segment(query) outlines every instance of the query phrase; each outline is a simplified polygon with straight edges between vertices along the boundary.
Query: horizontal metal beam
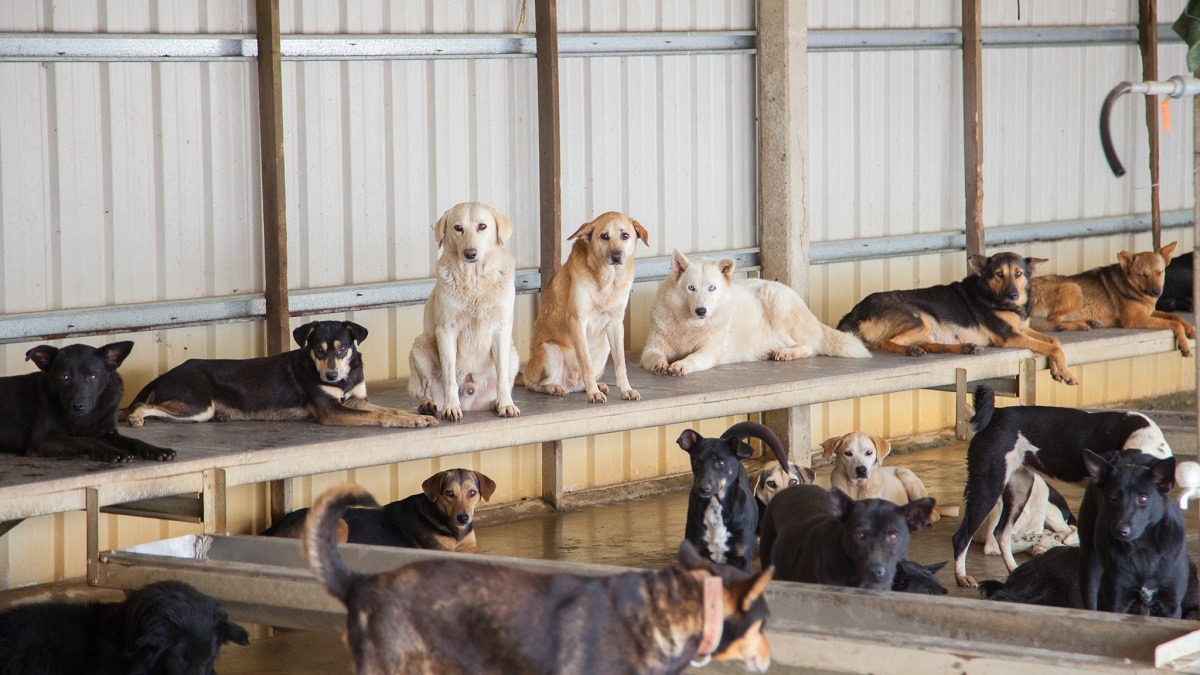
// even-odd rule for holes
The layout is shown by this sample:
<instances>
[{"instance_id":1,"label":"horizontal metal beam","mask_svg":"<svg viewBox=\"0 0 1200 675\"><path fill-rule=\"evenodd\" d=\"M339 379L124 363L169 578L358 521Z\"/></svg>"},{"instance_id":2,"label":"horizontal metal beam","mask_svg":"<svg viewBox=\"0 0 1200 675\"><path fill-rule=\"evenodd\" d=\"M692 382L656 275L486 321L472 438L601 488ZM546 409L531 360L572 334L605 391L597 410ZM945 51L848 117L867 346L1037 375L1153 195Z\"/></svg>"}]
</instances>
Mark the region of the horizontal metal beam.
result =
<instances>
[{"instance_id":1,"label":"horizontal metal beam","mask_svg":"<svg viewBox=\"0 0 1200 675\"><path fill-rule=\"evenodd\" d=\"M957 28L930 28L926 29L883 29L809 30L808 35L808 51L814 52L867 51L895 51L941 49L960 49L962 42L961 31ZM1095 27L1063 26L1044 27L1030 26L984 28L982 35L983 46L993 48L1017 48L1073 46L1138 45L1137 26L1099 26ZM1159 42L1182 42L1169 26L1164 24L1159 27Z\"/></svg>"}]
</instances>

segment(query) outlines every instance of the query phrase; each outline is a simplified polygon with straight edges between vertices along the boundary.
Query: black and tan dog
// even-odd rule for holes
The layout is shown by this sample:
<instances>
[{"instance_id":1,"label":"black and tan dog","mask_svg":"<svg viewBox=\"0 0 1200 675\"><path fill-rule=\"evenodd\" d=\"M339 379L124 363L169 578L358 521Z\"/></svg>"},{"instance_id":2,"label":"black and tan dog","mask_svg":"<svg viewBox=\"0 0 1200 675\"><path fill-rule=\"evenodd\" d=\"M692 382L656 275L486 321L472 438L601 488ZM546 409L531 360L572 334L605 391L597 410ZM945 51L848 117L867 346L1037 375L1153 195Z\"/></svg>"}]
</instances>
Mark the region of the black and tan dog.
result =
<instances>
[{"instance_id":1,"label":"black and tan dog","mask_svg":"<svg viewBox=\"0 0 1200 675\"><path fill-rule=\"evenodd\" d=\"M356 346L367 338L367 328L348 321L318 321L295 328L293 336L300 349L273 356L239 360L191 359L153 380L140 391L128 410L127 421L133 427L141 426L147 417L159 417L170 420L194 422L242 420L293 420L314 419L323 425L340 426L424 427L438 422L435 418L368 403L361 354Z\"/></svg>"},{"instance_id":2,"label":"black and tan dog","mask_svg":"<svg viewBox=\"0 0 1200 675\"><path fill-rule=\"evenodd\" d=\"M490 500L497 484L485 474L462 468L441 471L425 480L422 485L423 492L378 508L357 508L346 511L337 525L337 542L463 552L478 552L474 527L474 513L480 502ZM307 508L291 512L261 535L299 539L303 536L305 520L309 512Z\"/></svg>"},{"instance_id":3,"label":"black and tan dog","mask_svg":"<svg viewBox=\"0 0 1200 675\"><path fill-rule=\"evenodd\" d=\"M763 671L770 665L770 648L763 633L768 614L763 592L772 575L771 569L755 576L701 559L689 543L681 545L678 563L661 571L641 571L609 576L539 573L492 563L443 558L417 562L380 574L356 574L347 569L335 545L335 527L346 506L374 503L363 490L347 483L323 494L314 505L305 528L304 549L311 568L328 592L347 606L347 640L357 673L468 672L527 673L680 673L691 663L704 664L708 659L740 662L748 669Z\"/></svg>"},{"instance_id":4,"label":"black and tan dog","mask_svg":"<svg viewBox=\"0 0 1200 675\"><path fill-rule=\"evenodd\" d=\"M105 345L99 348L79 344L58 348L42 345L29 350L26 355L40 370L36 373L0 378L0 409L4 418L0 425L0 451L34 456L55 457L87 456L97 460L111 462L127 462L136 457L167 462L175 457L174 451L121 435L117 432L117 413L125 388L117 369L133 348L133 342L125 341Z\"/></svg>"},{"instance_id":5,"label":"black and tan dog","mask_svg":"<svg viewBox=\"0 0 1200 675\"><path fill-rule=\"evenodd\" d=\"M1195 327L1174 314L1156 309L1156 304L1163 293L1165 271L1177 244L1171 243L1160 250L1134 254L1124 251L1119 253L1117 263L1070 276L1051 275L1034 279L1031 294L1033 301L1031 313L1036 325L1044 319L1047 328L1054 330L1084 331L1094 328L1168 329L1175 334L1179 350L1185 356L1192 355L1188 339L1195 337Z\"/></svg>"},{"instance_id":6,"label":"black and tan dog","mask_svg":"<svg viewBox=\"0 0 1200 675\"><path fill-rule=\"evenodd\" d=\"M961 281L927 288L873 293L860 302L841 319L837 329L858 335L869 347L899 354L919 357L927 353L974 354L984 345L1028 349L1048 359L1052 378L1067 384L1077 384L1067 367L1064 354L1058 341L1029 327L1031 305L1030 278L1044 259L1024 258L1014 253L999 253L992 256L970 255L969 262L971 273Z\"/></svg>"}]
</instances>

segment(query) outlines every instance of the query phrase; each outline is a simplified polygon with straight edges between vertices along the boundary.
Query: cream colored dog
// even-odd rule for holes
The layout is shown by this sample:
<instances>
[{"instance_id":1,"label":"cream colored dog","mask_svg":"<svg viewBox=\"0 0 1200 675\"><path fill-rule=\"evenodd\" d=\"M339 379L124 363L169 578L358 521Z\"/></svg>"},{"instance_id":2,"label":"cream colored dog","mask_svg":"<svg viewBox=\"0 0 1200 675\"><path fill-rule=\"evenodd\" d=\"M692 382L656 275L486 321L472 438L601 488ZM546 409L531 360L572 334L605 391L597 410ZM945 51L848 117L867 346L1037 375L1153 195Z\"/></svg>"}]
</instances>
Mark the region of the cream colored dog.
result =
<instances>
[{"instance_id":1,"label":"cream colored dog","mask_svg":"<svg viewBox=\"0 0 1200 675\"><path fill-rule=\"evenodd\" d=\"M652 312L650 332L641 359L642 367L659 374L682 375L711 368L715 365L765 359L785 361L821 354L857 358L870 358L870 353L858 338L835 330L819 322L795 291L780 283L759 279L733 279L735 262L731 259L691 261L676 249L673 253L670 273L660 286Z\"/></svg>"},{"instance_id":2,"label":"cream colored dog","mask_svg":"<svg viewBox=\"0 0 1200 675\"><path fill-rule=\"evenodd\" d=\"M822 443L823 456L826 460L833 459L834 465L831 475L831 486L841 490L855 500L879 498L901 505L929 496L924 484L911 470L901 467L882 466L882 460L891 452L892 446L888 440L878 436L859 432L853 432L828 439ZM929 523L935 522L948 511L935 508L931 513Z\"/></svg>"},{"instance_id":3,"label":"cream colored dog","mask_svg":"<svg viewBox=\"0 0 1200 675\"><path fill-rule=\"evenodd\" d=\"M530 359L524 371L524 386L531 391L560 396L567 392L586 391L590 403L605 402L608 386L595 380L597 373L602 372L611 352L618 387L624 400L640 400L640 394L631 387L627 375L624 350L624 317L634 277L634 259L638 240L648 244L648 233L641 224L623 213L608 212L581 226L569 239L575 240L567 261L555 275L541 298L541 307L532 336Z\"/></svg>"},{"instance_id":4,"label":"cream colored dog","mask_svg":"<svg viewBox=\"0 0 1200 675\"><path fill-rule=\"evenodd\" d=\"M434 227L435 238L441 252L437 265L437 280L424 310L424 332L415 340L410 356L409 391L420 400L420 411L430 415L440 409L445 420L460 420L464 414L459 392L473 381L491 382L491 373L495 373L495 396L490 400L476 392L477 409L492 408L503 417L515 417L521 413L512 400L512 389L520 361L512 338L515 297L515 260L504 246L514 230L512 223L493 208L480 202L457 204L443 214Z\"/></svg>"},{"instance_id":5,"label":"cream colored dog","mask_svg":"<svg viewBox=\"0 0 1200 675\"><path fill-rule=\"evenodd\" d=\"M973 542L984 544L985 555L1003 555L1006 566L1010 573L1018 566L1011 553L1029 551L1036 556L1051 548L1062 545L1079 546L1077 528L1067 523L1059 507L1050 502L1050 488L1042 477L1026 467L1021 467L1015 472L1006 485L1006 489L1018 492L1024 490L1028 491L1024 506L1013 525L1011 549L1006 556L995 537L994 530L1000 518L1003 500L999 500L980 528L973 536Z\"/></svg>"}]
</instances>

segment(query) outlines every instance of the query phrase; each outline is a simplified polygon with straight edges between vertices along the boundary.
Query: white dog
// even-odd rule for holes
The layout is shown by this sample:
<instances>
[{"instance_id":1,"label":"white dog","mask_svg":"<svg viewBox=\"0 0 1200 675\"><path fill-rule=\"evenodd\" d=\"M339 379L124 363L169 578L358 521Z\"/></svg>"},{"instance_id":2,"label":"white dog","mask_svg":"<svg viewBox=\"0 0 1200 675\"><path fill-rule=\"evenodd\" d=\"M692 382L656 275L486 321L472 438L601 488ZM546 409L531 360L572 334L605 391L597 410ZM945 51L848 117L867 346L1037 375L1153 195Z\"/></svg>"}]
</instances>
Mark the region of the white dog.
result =
<instances>
[{"instance_id":1,"label":"white dog","mask_svg":"<svg viewBox=\"0 0 1200 675\"><path fill-rule=\"evenodd\" d=\"M1060 508L1050 501L1050 488L1042 477L1025 467L1020 467L1009 480L1007 489L1017 491L1028 490L1024 508L1013 523L1011 553L1028 551L1033 555L1039 555L1046 550L1061 545L1079 546L1077 528L1067 523ZM980 528L973 536L973 542L984 544L985 555L1003 555L993 532L1000 518L1003 500L999 500ZM1016 561L1009 556L1004 560L1010 572L1015 569Z\"/></svg>"},{"instance_id":2,"label":"white dog","mask_svg":"<svg viewBox=\"0 0 1200 675\"><path fill-rule=\"evenodd\" d=\"M834 463L830 478L831 487L841 490L855 500L879 498L901 505L929 496L928 491L918 476L907 468L883 466L882 461L892 450L890 442L882 437L861 432L851 432L842 436L827 439L822 443L823 457L827 460L832 459ZM929 523L937 522L945 511L936 508L930 514Z\"/></svg>"},{"instance_id":3,"label":"white dog","mask_svg":"<svg viewBox=\"0 0 1200 675\"><path fill-rule=\"evenodd\" d=\"M457 204L443 214L434 227L435 238L441 252L437 265L437 280L424 310L424 332L415 340L410 356L409 392L419 398L421 412L432 414L441 409L443 418L454 421L462 418L463 406L459 393L478 380L484 392L496 391L494 397L483 396L478 389L472 399L474 409L494 408L500 416L515 417L521 413L511 397L520 361L512 338L515 301L515 259L504 246L514 230L512 223L493 208L480 202Z\"/></svg>"},{"instance_id":4,"label":"white dog","mask_svg":"<svg viewBox=\"0 0 1200 675\"><path fill-rule=\"evenodd\" d=\"M785 361L821 354L857 358L870 358L870 353L858 338L835 330L819 322L795 291L781 283L759 279L733 279L735 261L728 259L717 261L705 259L693 263L677 250L673 252L670 274L660 287L652 311L650 334L640 360L644 368L660 374L681 375L711 368L715 365L765 359Z\"/></svg>"}]
</instances>

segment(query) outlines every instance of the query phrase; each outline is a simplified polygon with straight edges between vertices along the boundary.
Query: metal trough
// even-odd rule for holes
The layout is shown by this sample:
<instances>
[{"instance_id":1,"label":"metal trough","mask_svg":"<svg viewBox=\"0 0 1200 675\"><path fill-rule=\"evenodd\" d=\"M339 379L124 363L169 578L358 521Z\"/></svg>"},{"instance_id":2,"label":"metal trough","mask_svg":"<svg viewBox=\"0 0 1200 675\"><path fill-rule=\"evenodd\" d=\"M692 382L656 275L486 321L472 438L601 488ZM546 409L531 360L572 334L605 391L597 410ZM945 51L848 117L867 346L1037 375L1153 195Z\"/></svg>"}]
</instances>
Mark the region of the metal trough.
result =
<instances>
[{"instance_id":1,"label":"metal trough","mask_svg":"<svg viewBox=\"0 0 1200 675\"><path fill-rule=\"evenodd\" d=\"M1026 606L966 599L885 593L776 582L766 592L772 613L769 633L776 664L850 672L994 673L1034 667L1039 673L1151 671L1157 646L1190 634L1197 626L1190 622ZM165 578L186 581L221 601L237 620L294 628L343 631L345 609L325 592L307 570L298 541L242 536L189 535L100 554L99 585L130 590ZM340 551L351 569L366 573L388 570L421 559L462 556L455 554L343 544ZM538 571L601 575L630 571L619 567L488 556L469 556L482 564L505 564Z\"/></svg>"}]
</instances>

